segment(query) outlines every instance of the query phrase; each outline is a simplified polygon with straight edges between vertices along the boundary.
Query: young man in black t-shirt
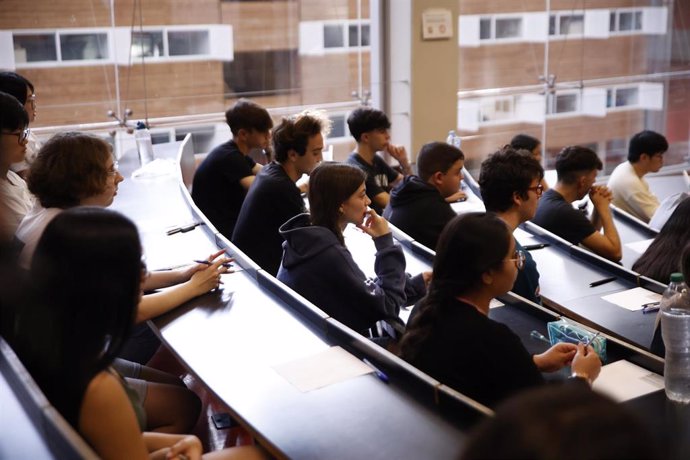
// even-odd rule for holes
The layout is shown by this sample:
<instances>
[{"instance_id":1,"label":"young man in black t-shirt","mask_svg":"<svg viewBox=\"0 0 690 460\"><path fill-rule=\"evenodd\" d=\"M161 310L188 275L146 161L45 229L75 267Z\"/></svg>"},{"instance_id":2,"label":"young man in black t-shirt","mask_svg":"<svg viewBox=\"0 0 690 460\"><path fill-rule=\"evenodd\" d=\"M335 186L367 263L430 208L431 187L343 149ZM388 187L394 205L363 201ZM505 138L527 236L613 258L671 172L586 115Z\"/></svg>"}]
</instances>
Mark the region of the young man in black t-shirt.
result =
<instances>
[{"instance_id":1,"label":"young man in black t-shirt","mask_svg":"<svg viewBox=\"0 0 690 460\"><path fill-rule=\"evenodd\" d=\"M368 107L361 107L352 112L349 116L347 122L351 133L357 143L356 149L348 158L346 162L362 169L366 174L366 193L372 202L370 206L380 215L389 202L391 189L403 179L403 175L392 168L380 157L376 154L378 151L387 152L398 161L405 176L413 173L404 147L391 144L389 131L391 124L386 114L379 110Z\"/></svg>"},{"instance_id":2,"label":"young man in black t-shirt","mask_svg":"<svg viewBox=\"0 0 690 460\"><path fill-rule=\"evenodd\" d=\"M273 130L272 139L275 156L275 161L267 165L260 171L247 195L240 211L232 238L233 242L255 262L261 267L276 276L282 257L282 244L283 240L278 231L279 227L289 219L305 211L304 202L296 182L304 174L309 174L322 159L322 153L324 146L324 138L330 130L330 120L321 112L307 110L295 116L284 118L278 126Z\"/></svg>"},{"instance_id":3,"label":"young man in black t-shirt","mask_svg":"<svg viewBox=\"0 0 690 460\"><path fill-rule=\"evenodd\" d=\"M595 152L588 148L577 146L570 146L564 148L558 155L556 160L557 184L543 195L539 203L536 214L532 221L537 224L574 244L581 244L596 254L616 262L622 257L621 242L613 220L609 205L612 199L612 193L604 186L593 186L597 173L603 166ZM571 205L573 201L583 199L588 194L595 208L590 219ZM603 234L599 231L603 228Z\"/></svg>"},{"instance_id":4,"label":"young man in black t-shirt","mask_svg":"<svg viewBox=\"0 0 690 460\"><path fill-rule=\"evenodd\" d=\"M253 161L248 155L252 149L267 149L273 121L265 108L249 100L241 99L226 112L226 119L233 136L231 140L214 148L198 167L193 180L192 197L195 203L222 235L230 239L245 196L261 166Z\"/></svg>"}]
</instances>

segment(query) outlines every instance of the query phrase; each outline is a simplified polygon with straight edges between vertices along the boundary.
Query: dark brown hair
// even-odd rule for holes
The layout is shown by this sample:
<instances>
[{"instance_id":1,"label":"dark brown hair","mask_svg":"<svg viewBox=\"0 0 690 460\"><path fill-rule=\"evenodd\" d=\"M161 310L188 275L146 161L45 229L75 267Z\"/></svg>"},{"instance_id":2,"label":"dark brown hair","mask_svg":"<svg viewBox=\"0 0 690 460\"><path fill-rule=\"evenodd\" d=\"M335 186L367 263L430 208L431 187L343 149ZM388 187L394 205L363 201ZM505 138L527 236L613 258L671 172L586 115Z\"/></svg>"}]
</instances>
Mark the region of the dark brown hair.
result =
<instances>
[{"instance_id":1,"label":"dark brown hair","mask_svg":"<svg viewBox=\"0 0 690 460\"><path fill-rule=\"evenodd\" d=\"M286 161L290 150L294 150L300 156L304 156L310 138L320 133L327 135L330 131L331 122L324 113L312 110L306 110L296 115L288 117L284 117L279 125L273 129L272 136L273 147L276 161L282 163Z\"/></svg>"},{"instance_id":2,"label":"dark brown hair","mask_svg":"<svg viewBox=\"0 0 690 460\"><path fill-rule=\"evenodd\" d=\"M366 177L364 172L357 167L340 163L329 162L319 164L310 175L310 181L308 194L312 224L326 227L334 233L341 244L344 244L344 239L338 223L340 215L339 208L365 181Z\"/></svg>"}]
</instances>

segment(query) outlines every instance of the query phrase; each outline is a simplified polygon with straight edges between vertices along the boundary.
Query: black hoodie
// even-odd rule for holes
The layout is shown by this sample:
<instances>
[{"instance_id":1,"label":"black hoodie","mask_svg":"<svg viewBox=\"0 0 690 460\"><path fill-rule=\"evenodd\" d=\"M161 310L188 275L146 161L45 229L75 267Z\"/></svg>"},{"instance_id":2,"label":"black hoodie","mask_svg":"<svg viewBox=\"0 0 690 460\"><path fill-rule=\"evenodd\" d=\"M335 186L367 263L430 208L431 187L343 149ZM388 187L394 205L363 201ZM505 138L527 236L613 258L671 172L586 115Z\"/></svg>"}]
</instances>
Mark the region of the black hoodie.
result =
<instances>
[{"instance_id":1,"label":"black hoodie","mask_svg":"<svg viewBox=\"0 0 690 460\"><path fill-rule=\"evenodd\" d=\"M397 227L414 239L428 248L434 250L439 236L445 226L456 214L451 207L440 194L436 188L424 182L417 176L406 176L397 187L392 190L389 203L384 212L384 217Z\"/></svg>"},{"instance_id":2,"label":"black hoodie","mask_svg":"<svg viewBox=\"0 0 690 460\"><path fill-rule=\"evenodd\" d=\"M406 304L407 297L405 291L407 279L404 254L399 246L395 244L390 233L373 239L377 250L375 264L376 279L368 279L355 262L347 248L340 243L332 231L324 227L310 224L309 214L300 214L286 222L279 230L285 240L283 244L284 254L277 278L313 303L332 317L362 334L379 320L398 321L399 309Z\"/></svg>"}]
</instances>

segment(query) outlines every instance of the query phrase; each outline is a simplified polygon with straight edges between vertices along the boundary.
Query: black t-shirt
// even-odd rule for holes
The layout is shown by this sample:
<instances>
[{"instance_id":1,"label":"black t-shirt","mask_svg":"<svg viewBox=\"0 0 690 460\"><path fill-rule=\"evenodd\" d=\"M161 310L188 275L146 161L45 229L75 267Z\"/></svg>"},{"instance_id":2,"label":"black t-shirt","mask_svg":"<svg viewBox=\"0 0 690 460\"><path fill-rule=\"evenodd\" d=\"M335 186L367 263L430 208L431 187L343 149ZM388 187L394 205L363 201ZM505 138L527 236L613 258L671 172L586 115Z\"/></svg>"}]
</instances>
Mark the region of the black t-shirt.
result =
<instances>
[{"instance_id":1,"label":"black t-shirt","mask_svg":"<svg viewBox=\"0 0 690 460\"><path fill-rule=\"evenodd\" d=\"M242 205L232 237L232 241L255 262L261 267L275 276L278 271L282 256L282 245L283 239L278 231L279 227L288 220L298 214L305 212L305 206L299 190L280 164L273 162L263 168L257 176Z\"/></svg>"},{"instance_id":2,"label":"black t-shirt","mask_svg":"<svg viewBox=\"0 0 690 460\"><path fill-rule=\"evenodd\" d=\"M199 166L194 176L192 192L192 197L195 203L204 214L220 232L229 239L232 235L236 221L247 191L241 186L240 179L253 175L252 170L256 163L240 151L234 141L231 140L214 148Z\"/></svg>"},{"instance_id":3,"label":"black t-shirt","mask_svg":"<svg viewBox=\"0 0 690 460\"><path fill-rule=\"evenodd\" d=\"M529 251L525 250L521 244L515 239L516 250L521 250L525 255L525 262L523 268L519 271L511 291L536 303L541 304L539 281L540 276L537 269L537 265Z\"/></svg>"},{"instance_id":4,"label":"black t-shirt","mask_svg":"<svg viewBox=\"0 0 690 460\"><path fill-rule=\"evenodd\" d=\"M517 335L505 325L489 318L470 305L455 299L448 299L440 307L434 320L431 333L421 345L416 356L410 362L434 378L485 405L493 407L501 401L521 390L542 384L545 380Z\"/></svg>"},{"instance_id":5,"label":"black t-shirt","mask_svg":"<svg viewBox=\"0 0 690 460\"><path fill-rule=\"evenodd\" d=\"M564 197L553 189L548 189L540 199L537 210L532 222L557 235L573 244L580 244L582 240L593 234L596 230L594 226L586 216L581 212L577 210L563 198Z\"/></svg>"},{"instance_id":6,"label":"black t-shirt","mask_svg":"<svg viewBox=\"0 0 690 460\"><path fill-rule=\"evenodd\" d=\"M380 215L384 210L374 203L374 197L383 192L390 193L392 187L391 185L400 174L386 163L380 156L374 155L373 164L369 164L357 153L353 151L346 161L346 163L361 168L366 174L366 193L372 202L370 206L373 209Z\"/></svg>"}]
</instances>

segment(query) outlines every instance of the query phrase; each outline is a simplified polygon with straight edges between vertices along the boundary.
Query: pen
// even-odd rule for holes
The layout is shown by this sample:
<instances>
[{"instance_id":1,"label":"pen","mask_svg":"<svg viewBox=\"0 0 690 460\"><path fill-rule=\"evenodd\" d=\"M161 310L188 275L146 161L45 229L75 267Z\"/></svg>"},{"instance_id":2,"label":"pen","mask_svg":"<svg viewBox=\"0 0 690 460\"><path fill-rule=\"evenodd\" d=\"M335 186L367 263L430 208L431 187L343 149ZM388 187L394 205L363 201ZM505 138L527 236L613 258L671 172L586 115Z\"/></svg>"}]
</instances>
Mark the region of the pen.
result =
<instances>
[{"instance_id":1,"label":"pen","mask_svg":"<svg viewBox=\"0 0 690 460\"><path fill-rule=\"evenodd\" d=\"M364 358L361 360L367 365L372 368L375 374L381 381L385 383L389 383L389 380L387 375L371 363L368 359Z\"/></svg>"},{"instance_id":2,"label":"pen","mask_svg":"<svg viewBox=\"0 0 690 460\"><path fill-rule=\"evenodd\" d=\"M614 277L605 278L597 281L592 282L589 286L590 288L599 286L616 280L618 278L614 276Z\"/></svg>"},{"instance_id":3,"label":"pen","mask_svg":"<svg viewBox=\"0 0 690 460\"><path fill-rule=\"evenodd\" d=\"M206 260L193 260L193 262L201 264L209 265L209 267L213 263ZM227 262L222 264L223 267L228 268L232 267L232 263L231 262Z\"/></svg>"},{"instance_id":4,"label":"pen","mask_svg":"<svg viewBox=\"0 0 690 460\"><path fill-rule=\"evenodd\" d=\"M584 343L585 348L586 348L591 345L596 338L600 335L600 332L597 332Z\"/></svg>"},{"instance_id":5,"label":"pen","mask_svg":"<svg viewBox=\"0 0 690 460\"><path fill-rule=\"evenodd\" d=\"M546 243L543 243L539 244L527 245L523 246L523 249L528 251L532 250L536 250L545 248L550 246L550 244Z\"/></svg>"},{"instance_id":6,"label":"pen","mask_svg":"<svg viewBox=\"0 0 690 460\"><path fill-rule=\"evenodd\" d=\"M173 235L177 233L185 233L190 231L197 227L197 226L202 225L202 222L193 222L193 223L186 225L170 229L165 233L169 236Z\"/></svg>"},{"instance_id":7,"label":"pen","mask_svg":"<svg viewBox=\"0 0 690 460\"><path fill-rule=\"evenodd\" d=\"M660 303L658 300L657 302L653 302L647 303L642 305L642 313L645 314L653 312L657 312L660 308Z\"/></svg>"},{"instance_id":8,"label":"pen","mask_svg":"<svg viewBox=\"0 0 690 460\"><path fill-rule=\"evenodd\" d=\"M543 341L550 344L550 340L545 336L539 332L535 330L532 330L530 334L530 337L534 339Z\"/></svg>"}]
</instances>

